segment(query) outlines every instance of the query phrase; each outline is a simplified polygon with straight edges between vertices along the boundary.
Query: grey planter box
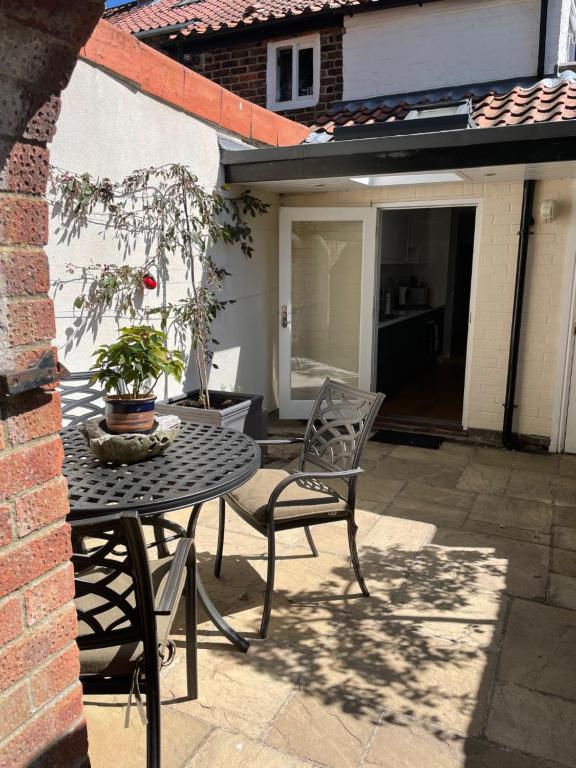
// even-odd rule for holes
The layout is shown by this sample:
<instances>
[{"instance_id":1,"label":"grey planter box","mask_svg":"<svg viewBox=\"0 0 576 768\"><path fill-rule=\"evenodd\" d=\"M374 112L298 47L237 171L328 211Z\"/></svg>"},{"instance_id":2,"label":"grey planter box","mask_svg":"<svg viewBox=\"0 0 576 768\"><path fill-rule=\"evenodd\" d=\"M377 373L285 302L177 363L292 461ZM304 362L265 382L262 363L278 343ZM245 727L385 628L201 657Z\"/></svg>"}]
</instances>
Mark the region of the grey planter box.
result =
<instances>
[{"instance_id":1,"label":"grey planter box","mask_svg":"<svg viewBox=\"0 0 576 768\"><path fill-rule=\"evenodd\" d=\"M222 426L244 433L256 439L265 439L267 435L267 413L262 409L263 395L258 395L216 391L209 394L232 400L232 404L222 409L213 408L207 409L184 406L177 404L189 398L194 399L198 397L198 389L156 403L156 412L163 414L172 414L177 416L184 422Z\"/></svg>"}]
</instances>

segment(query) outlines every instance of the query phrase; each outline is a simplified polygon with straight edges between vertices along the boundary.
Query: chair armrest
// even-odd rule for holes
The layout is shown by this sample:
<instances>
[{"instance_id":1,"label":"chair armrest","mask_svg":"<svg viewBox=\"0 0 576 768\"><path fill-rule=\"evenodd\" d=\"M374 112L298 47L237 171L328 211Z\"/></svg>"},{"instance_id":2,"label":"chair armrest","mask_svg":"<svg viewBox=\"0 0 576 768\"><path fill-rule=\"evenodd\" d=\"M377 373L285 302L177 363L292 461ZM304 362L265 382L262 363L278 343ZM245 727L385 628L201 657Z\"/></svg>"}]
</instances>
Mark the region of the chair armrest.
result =
<instances>
[{"instance_id":1,"label":"chair armrest","mask_svg":"<svg viewBox=\"0 0 576 768\"><path fill-rule=\"evenodd\" d=\"M190 553L192 549L193 543L190 538L184 538L179 540L172 562L166 583L155 609L155 615L170 615L180 597L183 576L188 565Z\"/></svg>"},{"instance_id":2,"label":"chair armrest","mask_svg":"<svg viewBox=\"0 0 576 768\"><path fill-rule=\"evenodd\" d=\"M154 528L155 540L146 544L147 549L158 548L169 543L186 537L186 530L176 522L164 518L150 517L141 517L141 523L143 527L149 527ZM161 536L160 534L167 530L173 532L173 535L167 536Z\"/></svg>"},{"instance_id":3,"label":"chair armrest","mask_svg":"<svg viewBox=\"0 0 576 768\"><path fill-rule=\"evenodd\" d=\"M292 438L286 438L270 439L258 440L256 441L259 446L272 446L270 447L276 446L303 443L305 439L302 437L296 437Z\"/></svg>"},{"instance_id":4,"label":"chair armrest","mask_svg":"<svg viewBox=\"0 0 576 768\"><path fill-rule=\"evenodd\" d=\"M274 489L269 498L268 505L268 512L272 511L279 497L286 487L295 482L302 479L342 479L355 477L363 473L363 469L358 467L354 469L337 471L309 471L295 472L280 482Z\"/></svg>"}]
</instances>

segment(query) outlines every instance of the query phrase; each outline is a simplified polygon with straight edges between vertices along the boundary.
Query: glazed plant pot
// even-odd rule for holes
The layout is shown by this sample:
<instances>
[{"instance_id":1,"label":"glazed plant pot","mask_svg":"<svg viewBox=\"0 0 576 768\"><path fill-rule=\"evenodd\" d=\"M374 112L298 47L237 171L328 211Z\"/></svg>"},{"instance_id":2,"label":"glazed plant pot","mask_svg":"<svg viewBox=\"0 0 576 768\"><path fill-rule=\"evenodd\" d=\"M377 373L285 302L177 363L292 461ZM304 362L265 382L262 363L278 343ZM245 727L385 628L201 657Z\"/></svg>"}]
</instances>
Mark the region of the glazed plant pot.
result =
<instances>
[{"instance_id":1,"label":"glazed plant pot","mask_svg":"<svg viewBox=\"0 0 576 768\"><path fill-rule=\"evenodd\" d=\"M141 398L127 398L123 396L113 396L107 395L105 399L105 417L108 430L115 434L146 434L151 432L154 426L156 396L152 395Z\"/></svg>"}]
</instances>

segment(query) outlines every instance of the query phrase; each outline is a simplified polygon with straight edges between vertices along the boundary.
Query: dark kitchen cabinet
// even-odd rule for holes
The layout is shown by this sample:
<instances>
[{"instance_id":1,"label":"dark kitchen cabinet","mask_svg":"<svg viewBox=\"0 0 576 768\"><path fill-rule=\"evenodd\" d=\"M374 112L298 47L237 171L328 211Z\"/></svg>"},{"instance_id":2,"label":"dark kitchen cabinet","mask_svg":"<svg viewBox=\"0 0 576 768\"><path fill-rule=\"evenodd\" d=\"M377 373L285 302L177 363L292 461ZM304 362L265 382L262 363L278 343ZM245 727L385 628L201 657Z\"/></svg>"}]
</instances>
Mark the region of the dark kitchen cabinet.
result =
<instances>
[{"instance_id":1,"label":"dark kitchen cabinet","mask_svg":"<svg viewBox=\"0 0 576 768\"><path fill-rule=\"evenodd\" d=\"M396 392L411 379L425 374L433 365L442 352L444 308L440 307L432 310L417 312L381 325L378 333L377 378L378 391L391 395Z\"/></svg>"}]
</instances>

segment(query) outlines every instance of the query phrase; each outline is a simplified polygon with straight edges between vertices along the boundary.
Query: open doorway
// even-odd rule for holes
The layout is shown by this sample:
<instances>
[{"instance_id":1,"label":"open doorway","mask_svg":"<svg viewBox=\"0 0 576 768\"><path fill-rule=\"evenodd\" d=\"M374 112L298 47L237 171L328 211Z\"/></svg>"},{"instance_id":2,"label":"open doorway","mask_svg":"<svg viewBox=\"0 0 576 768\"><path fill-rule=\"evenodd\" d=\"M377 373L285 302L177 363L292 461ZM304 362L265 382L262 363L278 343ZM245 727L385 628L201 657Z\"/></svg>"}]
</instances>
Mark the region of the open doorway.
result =
<instances>
[{"instance_id":1,"label":"open doorway","mask_svg":"<svg viewBox=\"0 0 576 768\"><path fill-rule=\"evenodd\" d=\"M462 426L476 209L472 207L435 207L380 211L380 291L376 361L377 389L387 395L376 424L382 428L400 429L460 431Z\"/></svg>"}]
</instances>

